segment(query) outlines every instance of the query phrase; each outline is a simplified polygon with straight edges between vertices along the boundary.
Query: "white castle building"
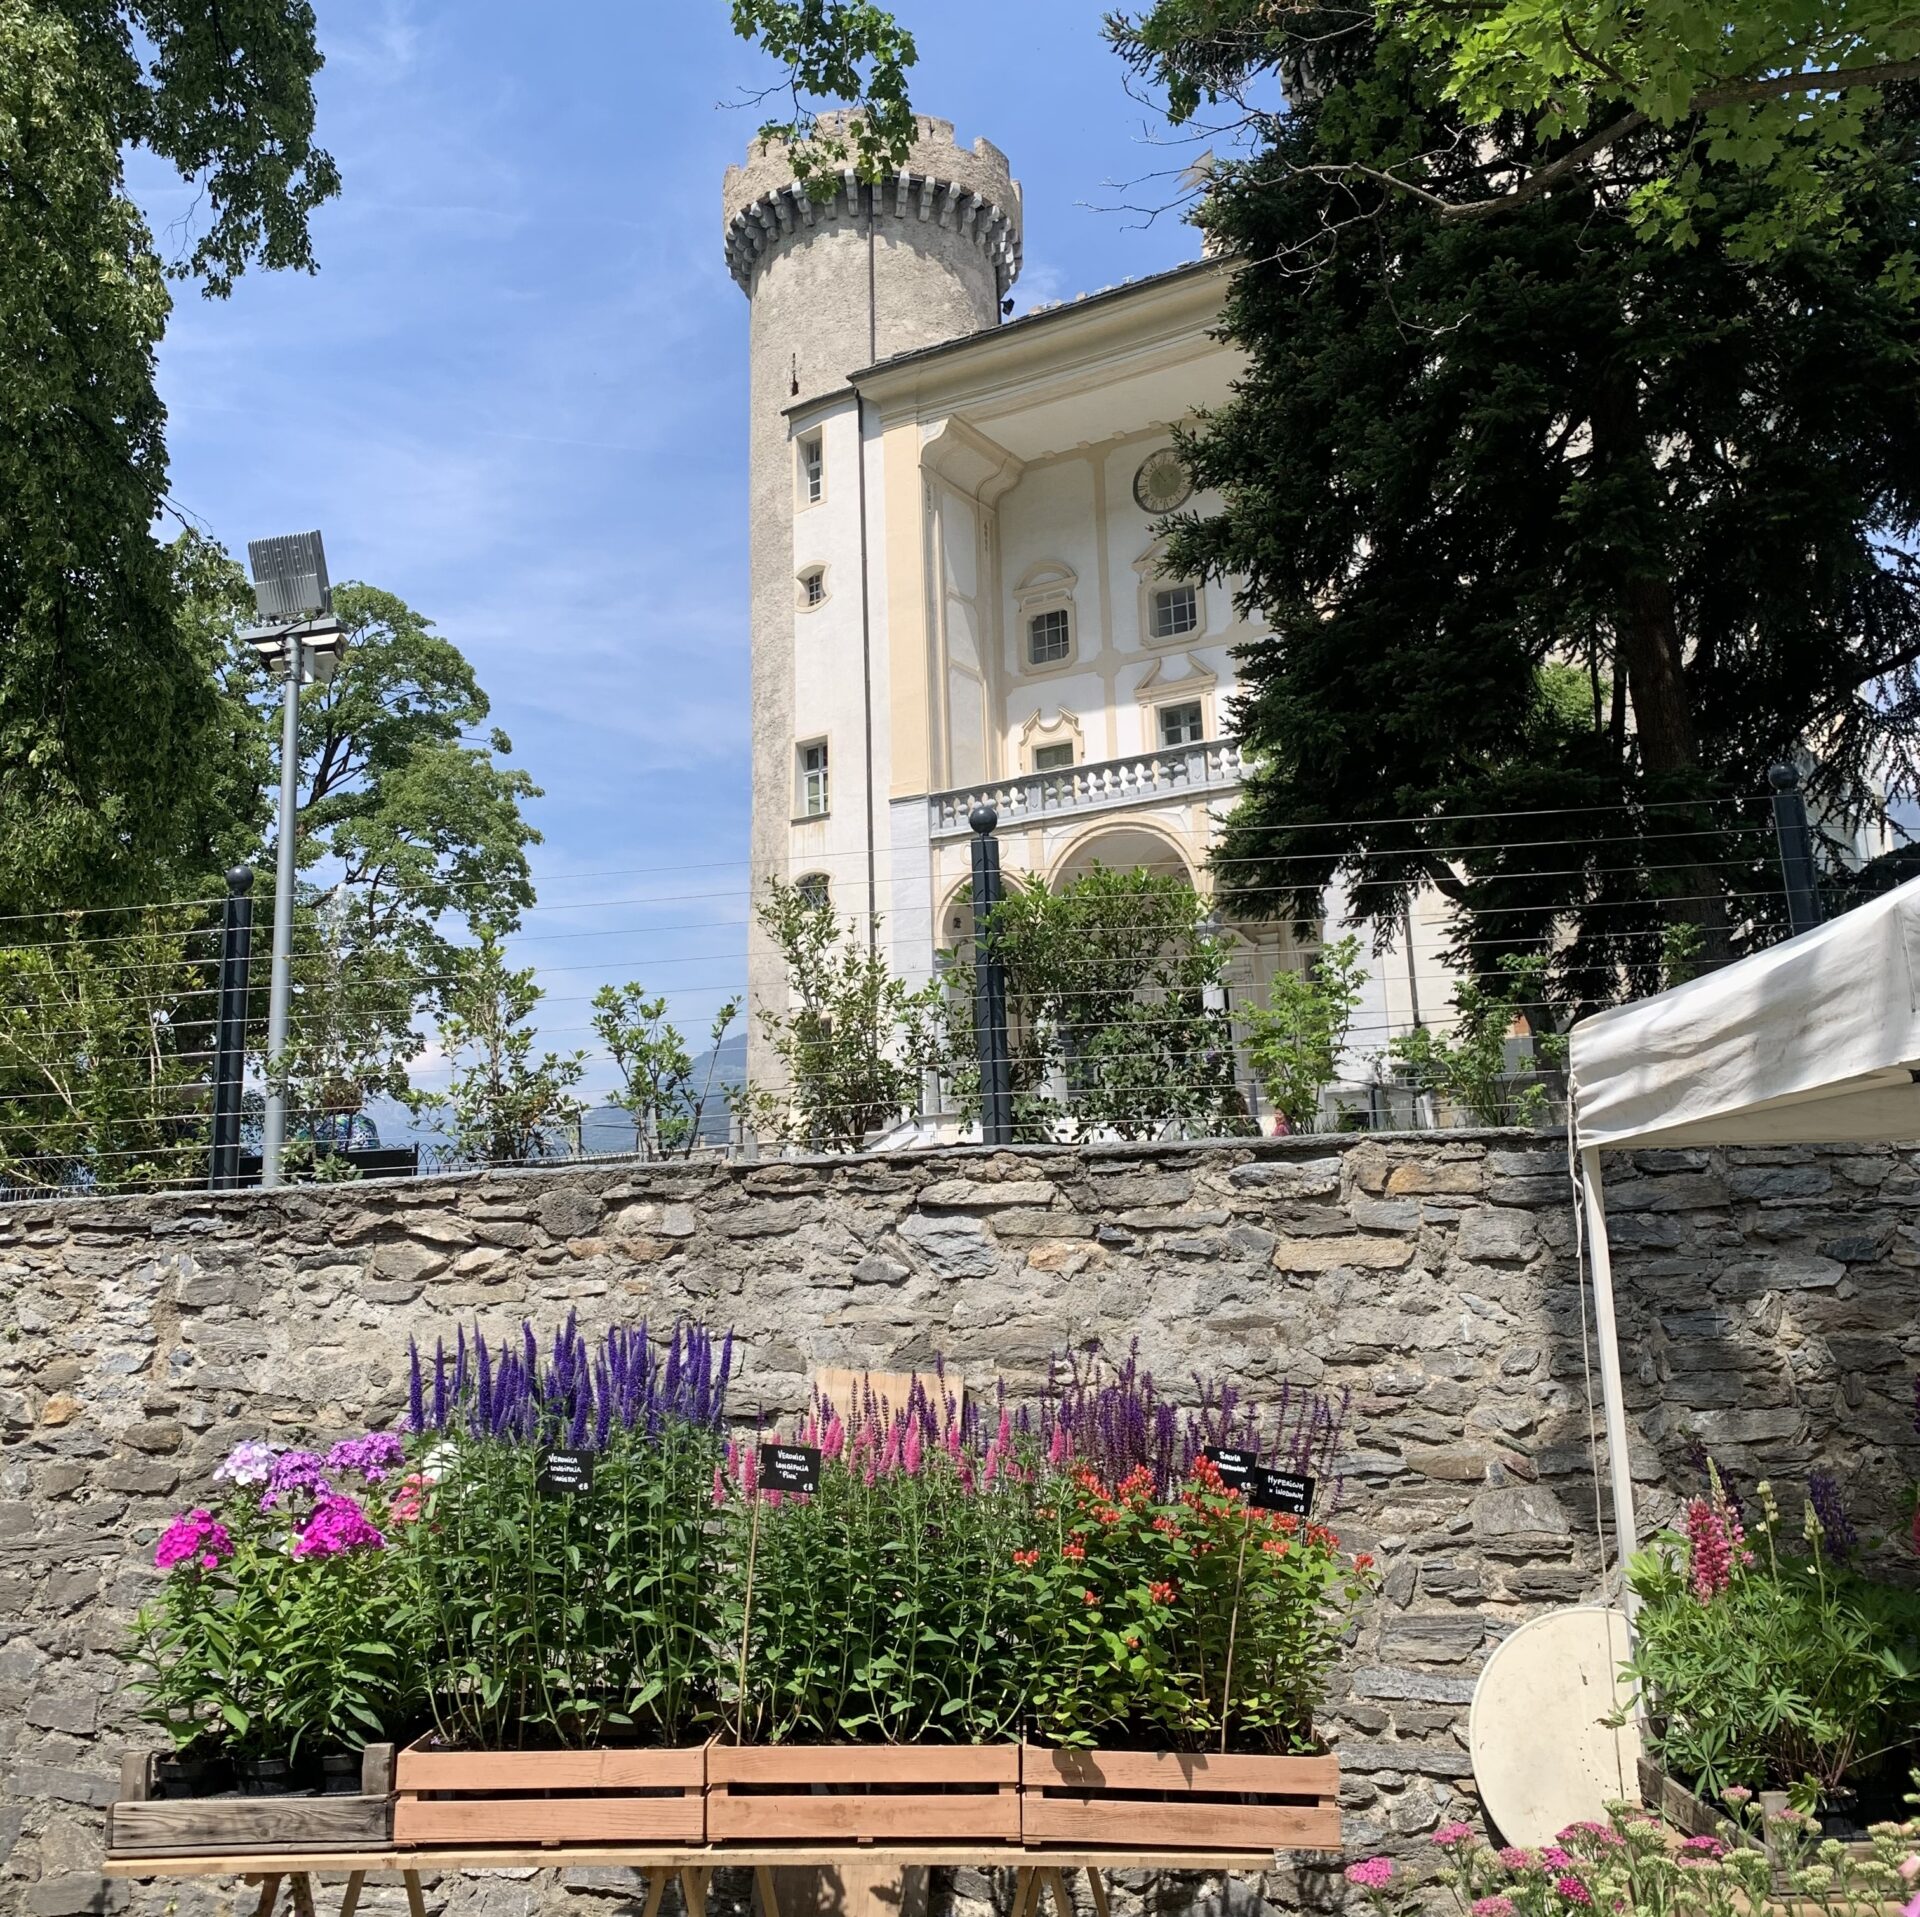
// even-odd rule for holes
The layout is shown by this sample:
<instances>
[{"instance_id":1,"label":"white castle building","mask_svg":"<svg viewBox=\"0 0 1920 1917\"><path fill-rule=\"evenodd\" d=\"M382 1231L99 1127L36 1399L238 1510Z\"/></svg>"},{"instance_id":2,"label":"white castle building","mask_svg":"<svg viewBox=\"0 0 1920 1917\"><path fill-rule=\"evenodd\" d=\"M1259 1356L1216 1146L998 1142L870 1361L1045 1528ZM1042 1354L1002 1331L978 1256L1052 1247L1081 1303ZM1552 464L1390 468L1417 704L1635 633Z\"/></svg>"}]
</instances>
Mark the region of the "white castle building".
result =
<instances>
[{"instance_id":1,"label":"white castle building","mask_svg":"<svg viewBox=\"0 0 1920 1917\"><path fill-rule=\"evenodd\" d=\"M785 148L758 144L724 182L726 262L751 303L751 675L753 710L752 869L756 893L773 876L824 892L915 983L967 929L957 898L969 877L971 807L996 806L1004 868L1061 882L1099 864L1175 872L1206 892L1214 821L1234 803L1244 762L1229 729L1235 648L1256 635L1219 585L1164 576L1154 525L1192 499L1169 429L1228 397L1242 357L1215 337L1227 269L1208 260L1005 321L1021 260L1022 200L1004 156L985 139L957 147L950 122L924 118L901 173L870 187L848 172L825 201L795 183ZM1451 979L1437 957L1440 925L1415 915L1410 950L1380 956L1355 1031L1361 1050L1448 1008ZM1289 950L1281 927L1241 926L1234 991L1260 991ZM779 960L755 925L749 936L749 1006L779 1006L787 988ZM756 1079L766 1074L756 1022L751 1041Z\"/></svg>"}]
</instances>

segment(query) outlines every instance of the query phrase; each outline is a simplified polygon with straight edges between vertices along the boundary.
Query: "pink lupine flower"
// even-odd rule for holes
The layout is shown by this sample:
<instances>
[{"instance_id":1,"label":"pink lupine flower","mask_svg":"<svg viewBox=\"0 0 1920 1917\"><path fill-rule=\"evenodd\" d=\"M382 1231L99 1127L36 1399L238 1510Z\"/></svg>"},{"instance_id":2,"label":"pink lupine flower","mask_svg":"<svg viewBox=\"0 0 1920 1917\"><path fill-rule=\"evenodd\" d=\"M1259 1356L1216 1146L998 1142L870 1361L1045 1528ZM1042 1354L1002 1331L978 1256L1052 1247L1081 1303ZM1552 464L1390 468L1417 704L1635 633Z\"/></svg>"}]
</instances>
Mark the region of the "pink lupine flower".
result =
<instances>
[{"instance_id":1,"label":"pink lupine flower","mask_svg":"<svg viewBox=\"0 0 1920 1917\"><path fill-rule=\"evenodd\" d=\"M711 1504L716 1508L724 1503L726 1495L725 1475L722 1467L716 1465L713 1473L711 1489Z\"/></svg>"},{"instance_id":2,"label":"pink lupine flower","mask_svg":"<svg viewBox=\"0 0 1920 1917\"><path fill-rule=\"evenodd\" d=\"M1348 1882L1364 1890L1383 1890L1390 1884L1394 1873L1394 1866L1389 1858L1381 1856L1362 1860L1345 1868L1344 1875Z\"/></svg>"},{"instance_id":3,"label":"pink lupine flower","mask_svg":"<svg viewBox=\"0 0 1920 1917\"><path fill-rule=\"evenodd\" d=\"M234 1546L230 1533L207 1509L198 1507L174 1519L157 1542L154 1559L156 1568L170 1571L182 1565L205 1571L212 1571L233 1554Z\"/></svg>"},{"instance_id":4,"label":"pink lupine flower","mask_svg":"<svg viewBox=\"0 0 1920 1917\"><path fill-rule=\"evenodd\" d=\"M1695 1497L1685 1506L1685 1525L1689 1543L1690 1583L1694 1596L1704 1606L1727 1587L1731 1580L1732 1547L1713 1505L1707 1498Z\"/></svg>"}]
</instances>

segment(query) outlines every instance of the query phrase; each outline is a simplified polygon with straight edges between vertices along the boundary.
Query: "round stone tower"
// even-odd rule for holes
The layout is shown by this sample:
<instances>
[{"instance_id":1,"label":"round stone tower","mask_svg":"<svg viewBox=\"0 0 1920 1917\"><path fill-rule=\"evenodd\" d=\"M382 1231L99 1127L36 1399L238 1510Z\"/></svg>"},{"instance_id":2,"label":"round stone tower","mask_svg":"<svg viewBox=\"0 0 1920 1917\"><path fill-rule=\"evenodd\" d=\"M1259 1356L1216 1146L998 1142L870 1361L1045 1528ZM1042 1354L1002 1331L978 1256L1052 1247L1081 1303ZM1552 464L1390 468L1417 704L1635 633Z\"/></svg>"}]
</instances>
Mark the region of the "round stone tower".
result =
<instances>
[{"instance_id":1,"label":"round stone tower","mask_svg":"<svg viewBox=\"0 0 1920 1917\"><path fill-rule=\"evenodd\" d=\"M750 303L750 613L753 765L751 879L756 901L769 877L793 878L796 786L795 643L796 409L846 389L852 374L880 360L996 326L1021 260L1020 190L1002 153L985 139L957 147L952 122L921 116L905 163L896 174L869 185L845 168L824 201L796 182L786 145L759 141L724 180L725 258ZM864 918L876 836L885 834L885 742L838 735L831 740L834 901L843 912ZM860 474L843 466L824 477L825 510L864 549L868 524ZM749 924L749 1004L755 1010L785 1003L785 976L755 924ZM843 625L844 608L858 600L860 580L837 580L835 617L806 629L816 649L836 626L850 648L866 643ZM749 1041L755 1083L772 1082L756 1019L750 1018ZM843 655L835 656L859 684L862 654ZM844 132L845 115L821 115L823 130ZM864 422L855 407L855 430L864 468ZM869 704L862 722L869 734L877 722ZM868 765L880 790L867 790Z\"/></svg>"}]
</instances>

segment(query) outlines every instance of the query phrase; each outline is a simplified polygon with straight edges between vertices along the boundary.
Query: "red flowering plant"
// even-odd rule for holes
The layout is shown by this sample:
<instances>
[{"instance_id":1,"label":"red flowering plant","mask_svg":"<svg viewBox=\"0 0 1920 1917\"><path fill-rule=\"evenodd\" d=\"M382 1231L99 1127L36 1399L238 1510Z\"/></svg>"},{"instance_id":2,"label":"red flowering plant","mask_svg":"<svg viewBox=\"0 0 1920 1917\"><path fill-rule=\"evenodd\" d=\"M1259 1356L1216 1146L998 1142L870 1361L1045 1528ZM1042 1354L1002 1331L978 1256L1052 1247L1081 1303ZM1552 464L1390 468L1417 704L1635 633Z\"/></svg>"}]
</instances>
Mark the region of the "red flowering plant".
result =
<instances>
[{"instance_id":1,"label":"red flowering plant","mask_svg":"<svg viewBox=\"0 0 1920 1917\"><path fill-rule=\"evenodd\" d=\"M1253 1508L1204 1455L1195 1459L1176 1499L1156 1499L1152 1466L1140 1462L1116 1483L1082 1463L1051 1482L1037 1511L1046 1535L1019 1566L1026 1585L1029 1713L1032 1733L1055 1744L1288 1753L1315 1750L1314 1718L1351 1612L1373 1586L1372 1559L1348 1555L1327 1526Z\"/></svg>"}]
</instances>

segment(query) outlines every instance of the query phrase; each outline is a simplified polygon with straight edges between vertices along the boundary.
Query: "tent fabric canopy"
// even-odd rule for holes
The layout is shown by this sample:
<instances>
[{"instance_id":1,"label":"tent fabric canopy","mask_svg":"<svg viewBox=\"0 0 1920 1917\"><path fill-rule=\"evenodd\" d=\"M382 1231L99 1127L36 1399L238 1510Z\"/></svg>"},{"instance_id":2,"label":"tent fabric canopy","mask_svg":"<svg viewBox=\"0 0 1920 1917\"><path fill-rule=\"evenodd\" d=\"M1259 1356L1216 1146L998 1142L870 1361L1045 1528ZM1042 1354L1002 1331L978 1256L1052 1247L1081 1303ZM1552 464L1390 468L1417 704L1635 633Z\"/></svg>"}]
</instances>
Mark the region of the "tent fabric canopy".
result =
<instances>
[{"instance_id":1,"label":"tent fabric canopy","mask_svg":"<svg viewBox=\"0 0 1920 1917\"><path fill-rule=\"evenodd\" d=\"M1920 878L1827 924L1654 997L1582 1020L1571 1031L1572 1112L1578 1149L1754 1143L1830 1143L1920 1139Z\"/></svg>"}]
</instances>

